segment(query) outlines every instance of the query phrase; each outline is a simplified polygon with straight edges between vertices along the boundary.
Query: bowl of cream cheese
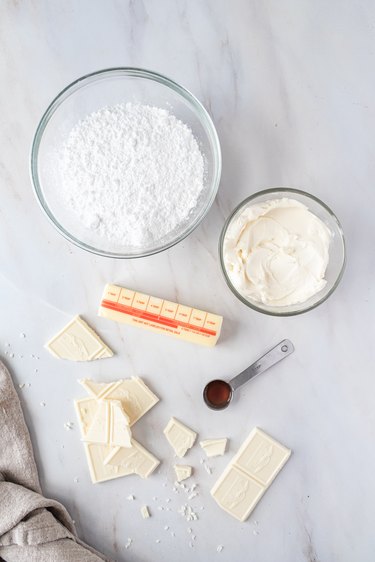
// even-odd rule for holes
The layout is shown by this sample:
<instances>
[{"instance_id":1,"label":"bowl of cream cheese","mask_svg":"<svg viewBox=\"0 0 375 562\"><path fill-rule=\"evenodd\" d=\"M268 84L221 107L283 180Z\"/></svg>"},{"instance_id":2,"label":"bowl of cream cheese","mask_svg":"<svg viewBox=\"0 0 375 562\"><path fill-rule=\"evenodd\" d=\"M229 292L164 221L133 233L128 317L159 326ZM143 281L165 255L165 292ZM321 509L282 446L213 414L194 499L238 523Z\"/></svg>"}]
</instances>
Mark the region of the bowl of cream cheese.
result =
<instances>
[{"instance_id":1,"label":"bowl of cream cheese","mask_svg":"<svg viewBox=\"0 0 375 562\"><path fill-rule=\"evenodd\" d=\"M339 221L331 209L316 197L303 191L289 188L273 188L258 192L247 198L237 206L227 220L222 231L219 244L220 260L225 279L232 292L246 305L262 313L277 316L291 316L311 310L323 302L334 292L342 277L345 265L345 243L343 231Z\"/></svg>"}]
</instances>

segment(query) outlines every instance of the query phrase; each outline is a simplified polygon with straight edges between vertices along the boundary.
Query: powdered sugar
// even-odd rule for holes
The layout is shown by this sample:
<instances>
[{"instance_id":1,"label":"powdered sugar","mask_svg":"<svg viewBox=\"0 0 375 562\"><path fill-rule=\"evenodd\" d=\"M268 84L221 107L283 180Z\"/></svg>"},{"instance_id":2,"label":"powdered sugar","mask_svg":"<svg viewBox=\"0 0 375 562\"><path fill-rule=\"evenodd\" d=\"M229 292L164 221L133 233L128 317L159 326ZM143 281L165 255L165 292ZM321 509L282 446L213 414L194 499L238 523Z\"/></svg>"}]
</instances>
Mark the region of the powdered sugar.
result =
<instances>
[{"instance_id":1,"label":"powdered sugar","mask_svg":"<svg viewBox=\"0 0 375 562\"><path fill-rule=\"evenodd\" d=\"M75 212L84 226L99 235L114 243L134 247L147 247L161 240L169 233L185 222L197 203L204 186L204 161L197 142L190 128L164 109L138 104L126 103L103 108L78 122L71 131L63 148L61 158L61 170L64 180L62 195L63 204Z\"/></svg>"}]
</instances>

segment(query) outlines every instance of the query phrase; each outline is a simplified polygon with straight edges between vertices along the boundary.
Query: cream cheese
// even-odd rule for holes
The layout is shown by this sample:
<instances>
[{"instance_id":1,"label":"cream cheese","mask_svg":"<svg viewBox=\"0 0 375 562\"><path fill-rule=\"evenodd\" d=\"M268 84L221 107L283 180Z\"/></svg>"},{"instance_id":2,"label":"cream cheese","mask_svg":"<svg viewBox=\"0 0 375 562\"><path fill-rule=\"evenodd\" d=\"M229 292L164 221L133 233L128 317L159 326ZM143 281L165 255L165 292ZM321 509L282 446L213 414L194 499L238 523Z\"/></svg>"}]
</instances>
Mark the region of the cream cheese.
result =
<instances>
[{"instance_id":1,"label":"cream cheese","mask_svg":"<svg viewBox=\"0 0 375 562\"><path fill-rule=\"evenodd\" d=\"M325 274L329 259L329 247L332 234L325 224L303 204L293 199L279 198L246 207L228 226L223 245L223 260L228 275L236 290L247 299L273 306L286 306L304 302L323 289L326 284Z\"/></svg>"}]
</instances>

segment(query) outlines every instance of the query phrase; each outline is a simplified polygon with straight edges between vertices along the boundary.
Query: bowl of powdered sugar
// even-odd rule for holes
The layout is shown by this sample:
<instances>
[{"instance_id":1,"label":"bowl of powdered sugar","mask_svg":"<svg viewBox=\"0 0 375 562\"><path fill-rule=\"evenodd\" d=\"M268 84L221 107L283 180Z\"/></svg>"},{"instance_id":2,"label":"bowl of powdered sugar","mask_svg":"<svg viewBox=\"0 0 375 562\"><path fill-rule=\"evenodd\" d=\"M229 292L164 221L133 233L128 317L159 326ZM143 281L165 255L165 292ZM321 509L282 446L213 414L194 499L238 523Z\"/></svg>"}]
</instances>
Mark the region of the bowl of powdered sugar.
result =
<instances>
[{"instance_id":1,"label":"bowl of powdered sugar","mask_svg":"<svg viewBox=\"0 0 375 562\"><path fill-rule=\"evenodd\" d=\"M207 213L217 193L221 170L221 157L219 141L213 124L206 110L189 91L160 74L135 68L117 68L96 72L77 80L62 91L49 106L42 118L35 134L31 157L31 175L36 195L46 215L62 235L83 249L105 256L121 258L141 257L165 250L180 241L193 231Z\"/></svg>"}]
</instances>

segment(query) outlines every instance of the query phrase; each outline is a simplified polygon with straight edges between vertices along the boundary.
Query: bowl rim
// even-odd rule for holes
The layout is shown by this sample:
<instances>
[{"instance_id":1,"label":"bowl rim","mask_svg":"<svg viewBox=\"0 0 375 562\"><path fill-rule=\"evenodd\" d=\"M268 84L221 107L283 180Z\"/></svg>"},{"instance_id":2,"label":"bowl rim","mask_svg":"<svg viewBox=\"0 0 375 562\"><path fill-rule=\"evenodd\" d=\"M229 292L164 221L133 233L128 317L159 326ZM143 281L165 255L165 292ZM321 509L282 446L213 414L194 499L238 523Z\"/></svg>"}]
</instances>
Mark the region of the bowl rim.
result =
<instances>
[{"instance_id":1,"label":"bowl rim","mask_svg":"<svg viewBox=\"0 0 375 562\"><path fill-rule=\"evenodd\" d=\"M67 85L54 97L40 119L31 144L29 172L34 193L40 207L49 221L64 238L78 247L93 254L105 257L119 259L135 259L157 254L172 247L182 241L194 231L207 215L216 197L220 183L222 167L222 159L220 141L214 124L208 112L198 98L186 88L163 74L140 67L121 66L106 68L83 75ZM177 238L168 243L149 250L131 255L118 252L113 252L101 250L82 241L73 235L58 222L45 199L39 178L38 167L39 148L46 128L51 118L64 101L87 83L105 78L111 75L128 76L154 81L171 89L186 100L199 119L211 143L214 163L213 177L211 181L210 194L200 216Z\"/></svg>"},{"instance_id":2,"label":"bowl rim","mask_svg":"<svg viewBox=\"0 0 375 562\"><path fill-rule=\"evenodd\" d=\"M296 316L307 312L317 307L328 299L338 286L343 276L346 265L346 245L344 233L340 222L335 214L330 207L317 197L305 191L299 189L287 187L275 187L265 189L254 193L246 198L235 207L226 220L222 229L219 239L219 258L222 273L227 284L232 292L243 304L256 311L269 316L284 317ZM262 306L248 300L236 290L227 273L224 262L223 251L224 238L229 225L235 215L239 210L258 197L266 195L279 194L285 192L302 196L312 200L319 204L322 208L326 210L331 217L336 223L342 244L343 256L341 267L338 276L329 291L321 299L310 305L294 311L273 311L262 308Z\"/></svg>"}]
</instances>

